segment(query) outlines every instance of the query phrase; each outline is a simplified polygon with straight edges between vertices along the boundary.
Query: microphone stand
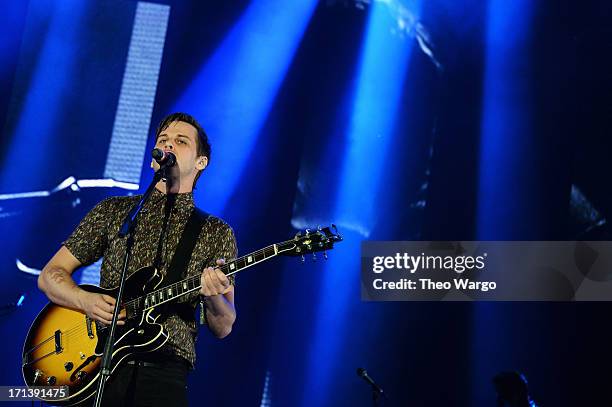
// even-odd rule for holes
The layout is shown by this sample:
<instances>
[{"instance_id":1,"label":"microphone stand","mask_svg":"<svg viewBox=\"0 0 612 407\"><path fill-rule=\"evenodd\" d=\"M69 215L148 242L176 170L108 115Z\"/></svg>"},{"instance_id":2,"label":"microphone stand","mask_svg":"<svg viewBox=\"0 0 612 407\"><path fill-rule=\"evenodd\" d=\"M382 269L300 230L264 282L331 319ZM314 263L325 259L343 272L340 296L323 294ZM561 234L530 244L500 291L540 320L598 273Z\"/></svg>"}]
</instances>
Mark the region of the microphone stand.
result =
<instances>
[{"instance_id":1,"label":"microphone stand","mask_svg":"<svg viewBox=\"0 0 612 407\"><path fill-rule=\"evenodd\" d=\"M381 395L388 400L387 394L383 390L383 389L376 384L372 378L368 375L366 370L360 367L357 371L357 375L366 381L370 385L372 392L372 401L374 407L378 407Z\"/></svg>"},{"instance_id":2,"label":"microphone stand","mask_svg":"<svg viewBox=\"0 0 612 407\"><path fill-rule=\"evenodd\" d=\"M126 216L118 234L122 238L127 236L126 249L117 297L112 319L104 349L101 364L100 376L98 380L96 395L94 406L100 407L106 382L111 373L110 369L111 365L112 354L114 347L114 338L123 295L128 266L134 241L133 235L136 225L137 216L149 198L158 182L163 178L168 179L167 175L167 171L170 166L174 165L174 162L168 161L161 165L159 170L155 172L153 179L140 201Z\"/></svg>"},{"instance_id":3,"label":"microphone stand","mask_svg":"<svg viewBox=\"0 0 612 407\"><path fill-rule=\"evenodd\" d=\"M380 393L373 385L372 388L372 395L373 407L378 407L379 405Z\"/></svg>"}]
</instances>

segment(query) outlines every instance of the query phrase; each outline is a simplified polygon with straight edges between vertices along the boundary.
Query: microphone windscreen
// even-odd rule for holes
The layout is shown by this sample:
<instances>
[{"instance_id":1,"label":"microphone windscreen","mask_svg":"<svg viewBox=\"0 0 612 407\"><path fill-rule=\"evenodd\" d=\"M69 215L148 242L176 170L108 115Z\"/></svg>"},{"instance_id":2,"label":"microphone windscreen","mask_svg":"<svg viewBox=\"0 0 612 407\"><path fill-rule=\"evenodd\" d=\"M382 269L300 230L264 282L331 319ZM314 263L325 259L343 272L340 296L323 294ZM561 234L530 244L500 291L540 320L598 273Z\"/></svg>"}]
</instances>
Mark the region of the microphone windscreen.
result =
<instances>
[{"instance_id":1,"label":"microphone windscreen","mask_svg":"<svg viewBox=\"0 0 612 407\"><path fill-rule=\"evenodd\" d=\"M157 148L154 148L151 153L153 158L157 160L159 160L163 158L164 154L162 150Z\"/></svg>"}]
</instances>

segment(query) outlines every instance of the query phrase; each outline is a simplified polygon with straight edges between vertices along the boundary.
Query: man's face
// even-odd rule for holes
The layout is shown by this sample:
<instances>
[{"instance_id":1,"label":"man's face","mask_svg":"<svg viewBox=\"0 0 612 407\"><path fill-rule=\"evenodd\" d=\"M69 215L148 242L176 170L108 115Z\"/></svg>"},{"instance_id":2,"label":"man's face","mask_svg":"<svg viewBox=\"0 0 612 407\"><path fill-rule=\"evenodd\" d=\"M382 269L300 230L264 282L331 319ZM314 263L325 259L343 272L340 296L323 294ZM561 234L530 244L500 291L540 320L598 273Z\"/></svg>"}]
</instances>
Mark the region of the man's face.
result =
<instances>
[{"instance_id":1,"label":"man's face","mask_svg":"<svg viewBox=\"0 0 612 407\"><path fill-rule=\"evenodd\" d=\"M168 127L160 133L156 141L155 147L166 151L170 151L174 153L176 157L176 163L175 167L178 167L181 184L183 181L192 183L196 175L200 170L204 169L208 162L206 156L197 156L197 131L192 125L180 121L170 122ZM153 167L156 171L160 166L153 160Z\"/></svg>"}]
</instances>

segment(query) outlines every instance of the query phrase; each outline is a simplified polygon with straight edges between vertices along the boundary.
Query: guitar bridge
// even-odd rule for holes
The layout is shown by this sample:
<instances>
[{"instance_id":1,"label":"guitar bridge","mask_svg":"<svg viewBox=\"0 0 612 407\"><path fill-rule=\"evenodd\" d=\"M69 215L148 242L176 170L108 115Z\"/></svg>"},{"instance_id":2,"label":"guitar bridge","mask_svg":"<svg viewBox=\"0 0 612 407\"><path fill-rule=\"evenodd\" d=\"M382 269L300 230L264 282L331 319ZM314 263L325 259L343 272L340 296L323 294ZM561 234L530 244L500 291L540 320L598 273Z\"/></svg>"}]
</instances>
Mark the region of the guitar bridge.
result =
<instances>
[{"instance_id":1,"label":"guitar bridge","mask_svg":"<svg viewBox=\"0 0 612 407\"><path fill-rule=\"evenodd\" d=\"M57 354L61 353L63 349L61 345L61 332L60 330L56 330L54 335L55 341L55 353Z\"/></svg>"},{"instance_id":2,"label":"guitar bridge","mask_svg":"<svg viewBox=\"0 0 612 407\"><path fill-rule=\"evenodd\" d=\"M86 325L88 337L91 339L94 339L94 336L92 327L93 323L92 319L88 316L86 314Z\"/></svg>"}]
</instances>

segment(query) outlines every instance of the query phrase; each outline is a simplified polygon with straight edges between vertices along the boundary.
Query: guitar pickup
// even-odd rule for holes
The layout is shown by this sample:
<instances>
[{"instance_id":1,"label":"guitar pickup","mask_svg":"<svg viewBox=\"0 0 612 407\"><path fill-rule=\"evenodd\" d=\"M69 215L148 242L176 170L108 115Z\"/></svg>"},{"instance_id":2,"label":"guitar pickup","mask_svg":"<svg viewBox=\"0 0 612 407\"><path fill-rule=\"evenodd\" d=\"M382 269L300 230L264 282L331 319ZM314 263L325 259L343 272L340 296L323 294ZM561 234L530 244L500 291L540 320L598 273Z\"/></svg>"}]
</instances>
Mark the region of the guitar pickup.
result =
<instances>
[{"instance_id":1,"label":"guitar pickup","mask_svg":"<svg viewBox=\"0 0 612 407\"><path fill-rule=\"evenodd\" d=\"M61 345L61 332L60 330L56 330L54 335L55 341L55 353L57 354L61 353L63 349Z\"/></svg>"}]
</instances>

